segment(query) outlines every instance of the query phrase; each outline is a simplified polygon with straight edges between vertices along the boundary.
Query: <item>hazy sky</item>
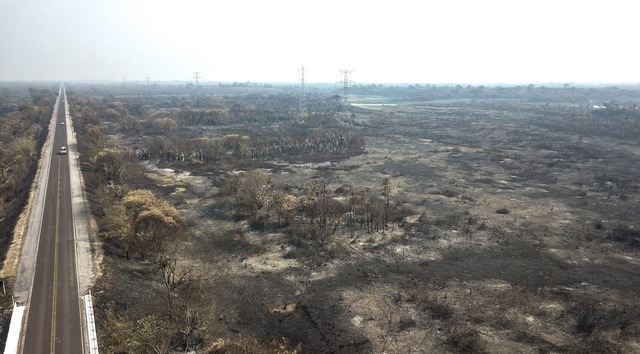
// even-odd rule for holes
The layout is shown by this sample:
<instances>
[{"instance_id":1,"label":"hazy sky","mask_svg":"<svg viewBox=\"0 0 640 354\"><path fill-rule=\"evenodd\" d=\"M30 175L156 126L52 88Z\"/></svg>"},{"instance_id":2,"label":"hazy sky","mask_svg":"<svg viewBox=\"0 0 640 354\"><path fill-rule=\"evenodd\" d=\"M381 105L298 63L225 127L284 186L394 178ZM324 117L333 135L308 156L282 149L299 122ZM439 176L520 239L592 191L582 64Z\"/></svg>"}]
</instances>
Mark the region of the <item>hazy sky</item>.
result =
<instances>
[{"instance_id":1,"label":"hazy sky","mask_svg":"<svg viewBox=\"0 0 640 354\"><path fill-rule=\"evenodd\" d=\"M339 69L353 69L351 77L356 83L521 83L640 82L640 5L637 1L497 0L395 0L391 1L363 0L153 0L0 0L0 80L100 80L144 82L148 73L151 81L167 80L192 81L196 70L204 81L296 82L301 64L306 66L308 82L335 82L340 80Z\"/></svg>"}]
</instances>

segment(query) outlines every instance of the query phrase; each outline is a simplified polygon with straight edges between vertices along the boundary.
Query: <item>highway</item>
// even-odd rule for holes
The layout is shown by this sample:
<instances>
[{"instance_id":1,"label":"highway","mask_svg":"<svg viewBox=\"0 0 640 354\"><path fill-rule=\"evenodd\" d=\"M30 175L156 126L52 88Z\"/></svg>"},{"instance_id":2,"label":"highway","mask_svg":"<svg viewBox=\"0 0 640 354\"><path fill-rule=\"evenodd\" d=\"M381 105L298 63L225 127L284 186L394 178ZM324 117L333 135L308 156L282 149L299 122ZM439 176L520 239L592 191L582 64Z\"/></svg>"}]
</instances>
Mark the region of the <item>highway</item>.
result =
<instances>
[{"instance_id":1,"label":"highway","mask_svg":"<svg viewBox=\"0 0 640 354\"><path fill-rule=\"evenodd\" d=\"M84 353L84 345L76 264L76 256L70 180L69 154L60 154L60 147L67 146L67 132L66 125L61 124L66 118L64 101L66 97L62 89L57 112L54 116L58 120L51 126L55 130L44 204L42 221L39 236L34 276L26 314L22 348L22 353L58 353L63 354Z\"/></svg>"}]
</instances>

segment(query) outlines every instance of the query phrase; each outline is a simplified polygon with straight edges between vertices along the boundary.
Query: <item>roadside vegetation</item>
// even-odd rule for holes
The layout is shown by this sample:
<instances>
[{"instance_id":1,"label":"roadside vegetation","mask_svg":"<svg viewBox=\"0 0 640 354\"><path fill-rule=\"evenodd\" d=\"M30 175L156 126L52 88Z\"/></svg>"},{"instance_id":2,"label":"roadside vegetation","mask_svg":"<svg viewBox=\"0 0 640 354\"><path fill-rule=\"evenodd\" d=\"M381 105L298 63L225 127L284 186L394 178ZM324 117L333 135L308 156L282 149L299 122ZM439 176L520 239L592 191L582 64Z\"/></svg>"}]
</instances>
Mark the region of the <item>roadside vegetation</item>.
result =
<instances>
[{"instance_id":1,"label":"roadside vegetation","mask_svg":"<svg viewBox=\"0 0 640 354\"><path fill-rule=\"evenodd\" d=\"M0 260L5 263L9 246L12 242L20 214L27 204L30 191L36 171L41 149L47 134L53 108L58 91L56 86L42 85L29 86L15 85L0 85ZM0 338L4 338L9 324L10 314L12 307L10 296L1 296L2 319L0 319ZM5 264L1 278L6 290L10 295L15 270Z\"/></svg>"}]
</instances>

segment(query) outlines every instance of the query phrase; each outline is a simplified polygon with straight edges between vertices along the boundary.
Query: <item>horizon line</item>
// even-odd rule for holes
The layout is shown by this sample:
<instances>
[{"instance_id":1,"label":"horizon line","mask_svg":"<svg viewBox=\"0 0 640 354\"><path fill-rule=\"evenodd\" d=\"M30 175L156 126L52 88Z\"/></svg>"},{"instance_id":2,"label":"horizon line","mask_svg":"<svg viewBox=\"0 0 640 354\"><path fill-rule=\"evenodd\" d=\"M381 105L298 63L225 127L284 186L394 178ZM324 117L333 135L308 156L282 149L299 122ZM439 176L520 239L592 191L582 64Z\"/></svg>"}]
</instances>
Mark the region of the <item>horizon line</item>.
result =
<instances>
[{"instance_id":1,"label":"horizon line","mask_svg":"<svg viewBox=\"0 0 640 354\"><path fill-rule=\"evenodd\" d=\"M629 86L636 85L640 85L640 81L576 81L572 82L562 81L536 81L492 82L474 82L454 81L448 82L440 81L436 82L402 81L395 82L387 81L383 82L371 81L364 81L362 82L353 82L352 86L365 85L431 85L429 86L438 85L448 86L452 85L481 86L513 86L532 85L536 86L543 85L558 85L562 86L566 85L587 86L620 85ZM56 80L50 79L46 80L38 79L10 80L0 79L0 83L40 83L57 82L105 84L116 85L135 85L144 86L148 85L146 81L142 79L136 80L128 80L124 81L120 80L90 79ZM228 84L241 84L262 85L266 84L279 85L299 85L301 82L293 81L238 81L228 80L212 81L200 81L198 86L202 86ZM193 81L174 79L167 79L163 80L154 80L148 84L159 84L157 83L186 85L190 84L195 85ZM340 81L318 81L314 82L305 82L306 85L318 85L341 84Z\"/></svg>"}]
</instances>

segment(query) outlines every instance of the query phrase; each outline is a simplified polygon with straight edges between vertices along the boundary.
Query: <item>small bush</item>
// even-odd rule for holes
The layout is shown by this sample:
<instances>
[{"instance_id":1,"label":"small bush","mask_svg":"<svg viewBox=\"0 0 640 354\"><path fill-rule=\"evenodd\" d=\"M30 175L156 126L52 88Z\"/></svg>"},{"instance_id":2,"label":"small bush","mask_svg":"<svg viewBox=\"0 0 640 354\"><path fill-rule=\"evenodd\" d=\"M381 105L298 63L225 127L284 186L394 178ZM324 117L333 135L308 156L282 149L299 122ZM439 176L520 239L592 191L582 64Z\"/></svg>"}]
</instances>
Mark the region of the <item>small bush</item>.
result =
<instances>
[{"instance_id":1,"label":"small bush","mask_svg":"<svg viewBox=\"0 0 640 354\"><path fill-rule=\"evenodd\" d=\"M441 195L449 198L453 198L457 196L459 194L449 189L445 189L439 193Z\"/></svg>"},{"instance_id":2,"label":"small bush","mask_svg":"<svg viewBox=\"0 0 640 354\"><path fill-rule=\"evenodd\" d=\"M453 316L454 312L453 308L445 304L440 303L436 302L431 302L425 307L431 312L432 318L437 319L444 320L449 319Z\"/></svg>"},{"instance_id":3,"label":"small bush","mask_svg":"<svg viewBox=\"0 0 640 354\"><path fill-rule=\"evenodd\" d=\"M466 326L461 328L457 327L453 328L445 342L449 346L461 353L485 353L484 346L480 337L477 331Z\"/></svg>"},{"instance_id":4,"label":"small bush","mask_svg":"<svg viewBox=\"0 0 640 354\"><path fill-rule=\"evenodd\" d=\"M506 208L501 208L497 210L496 209L495 213L500 214L508 214L511 212Z\"/></svg>"},{"instance_id":5,"label":"small bush","mask_svg":"<svg viewBox=\"0 0 640 354\"><path fill-rule=\"evenodd\" d=\"M601 230L605 228L604 223L601 219L596 218L594 221L594 225L595 229Z\"/></svg>"},{"instance_id":6,"label":"small bush","mask_svg":"<svg viewBox=\"0 0 640 354\"><path fill-rule=\"evenodd\" d=\"M640 231L634 229L627 226L623 226L621 225L612 230L611 239L617 242L624 243L634 247L640 247Z\"/></svg>"},{"instance_id":7,"label":"small bush","mask_svg":"<svg viewBox=\"0 0 640 354\"><path fill-rule=\"evenodd\" d=\"M598 319L596 313L594 305L585 305L578 309L577 317L576 330L580 333L588 335L591 335L597 326Z\"/></svg>"},{"instance_id":8,"label":"small bush","mask_svg":"<svg viewBox=\"0 0 640 354\"><path fill-rule=\"evenodd\" d=\"M402 331L406 330L410 328L416 327L416 321L411 318L407 317L404 317L400 319L398 325L398 331Z\"/></svg>"},{"instance_id":9,"label":"small bush","mask_svg":"<svg viewBox=\"0 0 640 354\"><path fill-rule=\"evenodd\" d=\"M454 309L443 301L439 300L434 296L426 296L422 297L420 302L424 311L430 312L433 319L446 320L452 317L454 313Z\"/></svg>"}]
</instances>

